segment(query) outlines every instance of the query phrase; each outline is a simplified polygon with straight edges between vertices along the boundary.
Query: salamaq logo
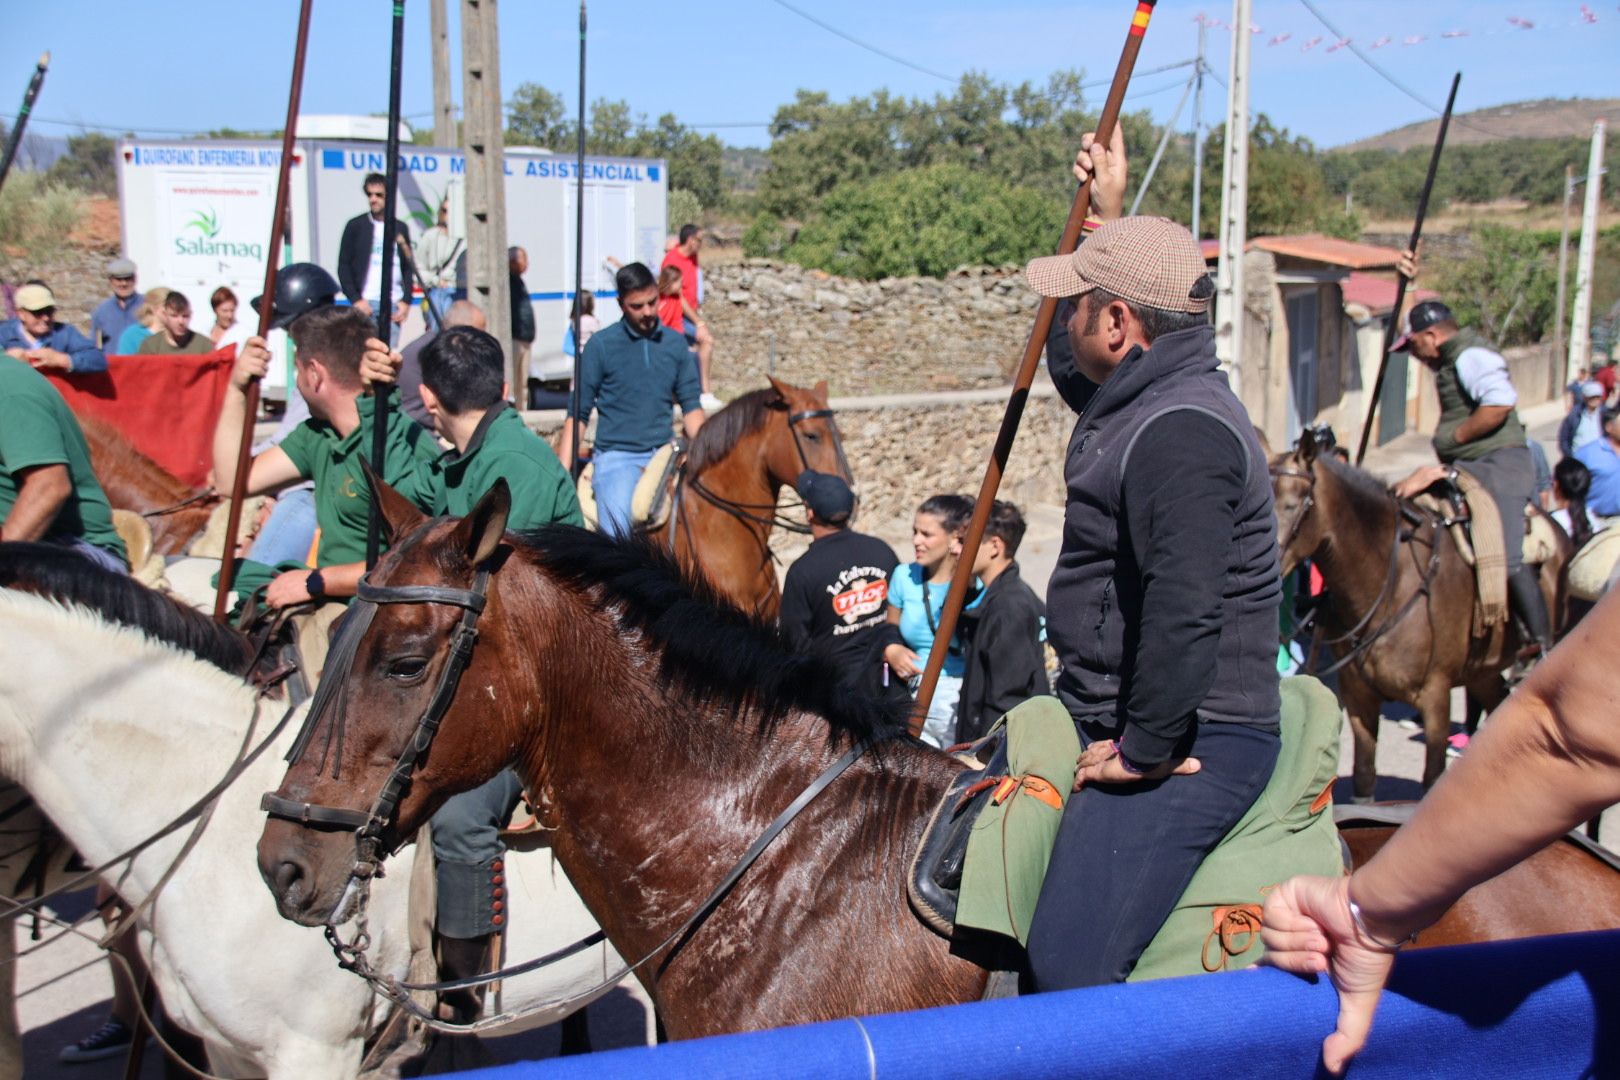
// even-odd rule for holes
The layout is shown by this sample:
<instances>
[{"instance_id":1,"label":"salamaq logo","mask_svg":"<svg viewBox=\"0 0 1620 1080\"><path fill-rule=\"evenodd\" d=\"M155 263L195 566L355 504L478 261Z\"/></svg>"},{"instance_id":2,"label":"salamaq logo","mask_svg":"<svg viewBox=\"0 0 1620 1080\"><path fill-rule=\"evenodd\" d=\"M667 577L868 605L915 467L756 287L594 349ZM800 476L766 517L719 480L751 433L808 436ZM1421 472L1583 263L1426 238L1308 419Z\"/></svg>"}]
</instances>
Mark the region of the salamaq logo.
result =
<instances>
[{"instance_id":1,"label":"salamaq logo","mask_svg":"<svg viewBox=\"0 0 1620 1080\"><path fill-rule=\"evenodd\" d=\"M193 256L263 259L264 246L261 242L243 243L199 237L192 240L177 236L174 240L175 254Z\"/></svg>"}]
</instances>

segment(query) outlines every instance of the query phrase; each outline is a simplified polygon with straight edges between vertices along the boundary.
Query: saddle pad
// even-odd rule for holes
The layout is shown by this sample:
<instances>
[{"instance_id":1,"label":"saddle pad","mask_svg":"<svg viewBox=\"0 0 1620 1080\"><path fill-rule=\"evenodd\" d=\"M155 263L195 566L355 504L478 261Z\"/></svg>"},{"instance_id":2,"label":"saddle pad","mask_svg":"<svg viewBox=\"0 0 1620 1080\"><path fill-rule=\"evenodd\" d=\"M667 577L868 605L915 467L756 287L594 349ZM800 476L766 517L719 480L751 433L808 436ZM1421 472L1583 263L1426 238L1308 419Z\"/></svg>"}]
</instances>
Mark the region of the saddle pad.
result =
<instances>
[{"instance_id":1,"label":"saddle pad","mask_svg":"<svg viewBox=\"0 0 1620 1080\"><path fill-rule=\"evenodd\" d=\"M669 475L679 464L676 444L670 443L658 449L638 480L632 499L632 524L654 530L663 524L668 512L670 501L663 497L668 485ZM594 530L600 528L593 484L594 464L587 464L582 470L576 486L577 497L586 526Z\"/></svg>"},{"instance_id":2,"label":"saddle pad","mask_svg":"<svg viewBox=\"0 0 1620 1080\"><path fill-rule=\"evenodd\" d=\"M1554 559L1560 550L1559 529L1547 514L1528 504L1525 509L1527 524L1521 560L1528 565L1539 566Z\"/></svg>"},{"instance_id":3,"label":"saddle pad","mask_svg":"<svg viewBox=\"0 0 1620 1080\"><path fill-rule=\"evenodd\" d=\"M1473 626L1474 637L1483 636L1490 628L1506 621L1508 612L1507 602L1506 557L1503 547L1503 527L1499 509L1485 486L1464 470L1458 469L1456 485L1467 501L1470 514L1470 539L1475 555L1476 597Z\"/></svg>"},{"instance_id":4,"label":"saddle pad","mask_svg":"<svg viewBox=\"0 0 1620 1080\"><path fill-rule=\"evenodd\" d=\"M1169 918L1142 955L1128 979L1138 981L1251 966L1264 954L1258 938L1258 911L1267 889L1295 874L1334 876L1343 872L1340 846L1329 801L1321 797L1336 780L1342 719L1337 699L1320 681L1307 675L1281 679L1281 750L1272 776L1259 798L1197 870Z\"/></svg>"},{"instance_id":5,"label":"saddle pad","mask_svg":"<svg viewBox=\"0 0 1620 1080\"><path fill-rule=\"evenodd\" d=\"M1004 776L987 793L986 803L969 833L956 914L956 926L985 930L1026 943L1028 931L1077 766L1081 745L1070 713L1055 697L1041 696L1023 702L1005 715L1007 762Z\"/></svg>"},{"instance_id":6,"label":"saddle pad","mask_svg":"<svg viewBox=\"0 0 1620 1080\"><path fill-rule=\"evenodd\" d=\"M1620 559L1620 528L1609 528L1596 533L1572 558L1568 567L1568 587L1571 595L1584 601L1596 602L1606 591L1610 577Z\"/></svg>"}]
</instances>

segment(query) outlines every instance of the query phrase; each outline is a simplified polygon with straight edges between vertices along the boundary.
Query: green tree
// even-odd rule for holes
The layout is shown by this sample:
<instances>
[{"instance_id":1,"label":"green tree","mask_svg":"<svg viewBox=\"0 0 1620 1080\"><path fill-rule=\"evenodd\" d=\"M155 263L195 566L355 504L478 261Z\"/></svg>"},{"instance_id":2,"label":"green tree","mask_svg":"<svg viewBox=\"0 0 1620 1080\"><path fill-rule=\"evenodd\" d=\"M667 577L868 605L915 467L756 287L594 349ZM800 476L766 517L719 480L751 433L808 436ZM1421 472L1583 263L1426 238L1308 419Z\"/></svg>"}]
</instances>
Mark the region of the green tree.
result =
<instances>
[{"instance_id":1,"label":"green tree","mask_svg":"<svg viewBox=\"0 0 1620 1080\"><path fill-rule=\"evenodd\" d=\"M1537 341L1550 328L1556 288L1556 264L1551 252L1535 233L1498 225L1481 225L1472 229L1473 251L1467 258L1442 262L1438 286L1462 324L1475 327L1489 340L1500 346Z\"/></svg>"},{"instance_id":2,"label":"green tree","mask_svg":"<svg viewBox=\"0 0 1620 1080\"><path fill-rule=\"evenodd\" d=\"M577 138L575 125L567 119L563 99L545 87L533 82L526 82L517 86L507 104L507 126L504 139L508 145L540 146L558 152L566 152Z\"/></svg>"},{"instance_id":3,"label":"green tree","mask_svg":"<svg viewBox=\"0 0 1620 1080\"><path fill-rule=\"evenodd\" d=\"M93 194L117 196L117 184L115 160L116 143L110 136L97 132L88 132L68 138L68 153L51 165L45 178L52 185L77 189Z\"/></svg>"},{"instance_id":4,"label":"green tree","mask_svg":"<svg viewBox=\"0 0 1620 1080\"><path fill-rule=\"evenodd\" d=\"M997 177L956 164L945 163L841 185L825 198L815 216L801 229L786 255L804 265L859 278L913 275L942 275L962 263L1014 263L1051 248L1064 207L1049 195L1027 187L1014 187Z\"/></svg>"}]
</instances>

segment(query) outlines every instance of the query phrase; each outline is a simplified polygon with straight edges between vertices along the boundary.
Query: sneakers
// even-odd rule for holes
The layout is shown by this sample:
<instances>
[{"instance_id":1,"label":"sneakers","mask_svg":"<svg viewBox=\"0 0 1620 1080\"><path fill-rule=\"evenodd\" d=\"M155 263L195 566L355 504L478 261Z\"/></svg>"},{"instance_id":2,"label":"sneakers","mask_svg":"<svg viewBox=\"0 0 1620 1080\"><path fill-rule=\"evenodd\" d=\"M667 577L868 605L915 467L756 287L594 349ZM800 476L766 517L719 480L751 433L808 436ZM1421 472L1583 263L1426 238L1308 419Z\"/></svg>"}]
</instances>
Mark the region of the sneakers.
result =
<instances>
[{"instance_id":1,"label":"sneakers","mask_svg":"<svg viewBox=\"0 0 1620 1080\"><path fill-rule=\"evenodd\" d=\"M1471 737L1466 733L1460 732L1450 736L1447 741L1447 747L1446 754L1449 759L1459 757L1462 752L1468 745Z\"/></svg>"},{"instance_id":2,"label":"sneakers","mask_svg":"<svg viewBox=\"0 0 1620 1080\"><path fill-rule=\"evenodd\" d=\"M59 1062L65 1064L78 1064L94 1062L126 1053L132 1044L132 1031L117 1019L108 1019L103 1025L90 1035L73 1044L63 1047L59 1053Z\"/></svg>"},{"instance_id":3,"label":"sneakers","mask_svg":"<svg viewBox=\"0 0 1620 1080\"><path fill-rule=\"evenodd\" d=\"M701 406L706 413L713 412L723 407L724 403L710 392L703 392L700 401Z\"/></svg>"}]
</instances>

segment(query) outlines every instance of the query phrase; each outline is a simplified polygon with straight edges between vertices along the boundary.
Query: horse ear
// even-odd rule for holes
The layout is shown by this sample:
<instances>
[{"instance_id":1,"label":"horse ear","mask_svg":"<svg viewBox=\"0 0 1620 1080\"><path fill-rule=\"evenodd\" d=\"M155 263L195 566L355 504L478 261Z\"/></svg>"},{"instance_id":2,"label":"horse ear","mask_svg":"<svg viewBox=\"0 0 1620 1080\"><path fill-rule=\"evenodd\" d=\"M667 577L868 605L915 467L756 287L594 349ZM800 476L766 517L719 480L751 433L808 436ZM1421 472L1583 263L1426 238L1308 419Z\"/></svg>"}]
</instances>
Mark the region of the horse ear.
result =
<instances>
[{"instance_id":1,"label":"horse ear","mask_svg":"<svg viewBox=\"0 0 1620 1080\"><path fill-rule=\"evenodd\" d=\"M470 563L475 566L482 564L494 554L506 529L511 507L510 490L504 478L497 478L494 484L457 526L453 539L465 552Z\"/></svg>"},{"instance_id":2,"label":"horse ear","mask_svg":"<svg viewBox=\"0 0 1620 1080\"><path fill-rule=\"evenodd\" d=\"M779 397L784 402L790 401L790 396L791 386L779 380L775 376L767 375L768 381Z\"/></svg>"},{"instance_id":3,"label":"horse ear","mask_svg":"<svg viewBox=\"0 0 1620 1080\"><path fill-rule=\"evenodd\" d=\"M828 394L829 388L826 380L819 380L813 388L814 395L820 400L824 402L828 400Z\"/></svg>"},{"instance_id":4,"label":"horse ear","mask_svg":"<svg viewBox=\"0 0 1620 1080\"><path fill-rule=\"evenodd\" d=\"M378 476L368 460L362 457L361 465L370 490L377 499L387 541L389 546L427 520L426 515Z\"/></svg>"},{"instance_id":5,"label":"horse ear","mask_svg":"<svg viewBox=\"0 0 1620 1080\"><path fill-rule=\"evenodd\" d=\"M1307 427L1302 433L1298 443L1297 450L1301 462L1307 465L1314 461L1319 449L1314 430Z\"/></svg>"}]
</instances>

